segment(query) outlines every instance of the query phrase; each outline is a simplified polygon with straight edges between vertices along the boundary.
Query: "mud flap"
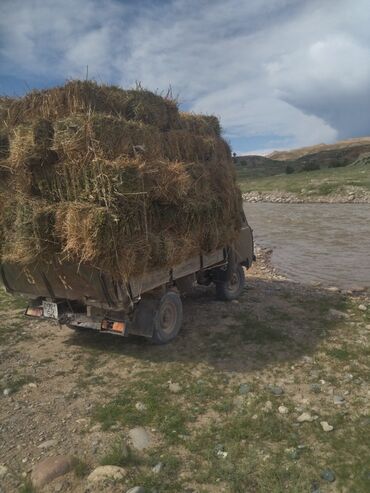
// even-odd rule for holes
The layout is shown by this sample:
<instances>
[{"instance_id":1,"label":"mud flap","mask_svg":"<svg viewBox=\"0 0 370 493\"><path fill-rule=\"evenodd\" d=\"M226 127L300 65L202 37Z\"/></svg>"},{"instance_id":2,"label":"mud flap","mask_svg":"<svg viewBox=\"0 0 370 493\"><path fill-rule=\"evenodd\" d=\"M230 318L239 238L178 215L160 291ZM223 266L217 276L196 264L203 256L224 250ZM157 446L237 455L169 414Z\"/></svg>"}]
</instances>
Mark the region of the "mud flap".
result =
<instances>
[{"instance_id":1,"label":"mud flap","mask_svg":"<svg viewBox=\"0 0 370 493\"><path fill-rule=\"evenodd\" d=\"M128 333L134 335L138 335L150 338L152 337L154 328L154 320L157 308L158 302L153 299L142 299L137 305L134 313L134 317L128 328Z\"/></svg>"}]
</instances>

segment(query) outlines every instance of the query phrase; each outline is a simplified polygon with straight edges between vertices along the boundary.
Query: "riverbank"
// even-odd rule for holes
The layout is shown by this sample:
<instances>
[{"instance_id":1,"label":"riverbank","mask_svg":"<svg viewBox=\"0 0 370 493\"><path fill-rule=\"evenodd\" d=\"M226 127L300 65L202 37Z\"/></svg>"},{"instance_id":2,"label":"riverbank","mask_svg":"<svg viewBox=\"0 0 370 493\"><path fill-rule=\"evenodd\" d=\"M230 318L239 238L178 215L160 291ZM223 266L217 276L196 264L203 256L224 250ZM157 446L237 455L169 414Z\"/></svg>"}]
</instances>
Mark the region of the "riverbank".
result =
<instances>
[{"instance_id":1,"label":"riverbank","mask_svg":"<svg viewBox=\"0 0 370 493\"><path fill-rule=\"evenodd\" d=\"M23 301L0 293L0 424L0 487L4 492L79 493L125 493L135 486L138 492L187 492L212 493L321 491L325 493L340 491L368 492L370 485L366 428L369 424L369 397L368 372L370 317L370 297L368 292L355 293L290 282L272 268L268 251L257 249L257 262L247 274L247 285L238 303L216 302L212 288L201 288L184 300L184 326L178 338L168 346L157 347L135 338L126 339L89 332L75 332L65 327L59 330L54 324L23 319ZM32 487L31 480L39 484L44 481L44 486Z\"/></svg>"},{"instance_id":2,"label":"riverbank","mask_svg":"<svg viewBox=\"0 0 370 493\"><path fill-rule=\"evenodd\" d=\"M289 174L281 174L273 176L253 177L247 169L240 166L237 169L237 175L238 183L242 191L244 200L250 202L304 203L370 203L370 163L369 158L363 158L356 163L342 168L334 168L305 172L296 172Z\"/></svg>"},{"instance_id":3,"label":"riverbank","mask_svg":"<svg viewBox=\"0 0 370 493\"><path fill-rule=\"evenodd\" d=\"M332 204L339 203L343 204L347 203L370 204L370 192L360 190L362 191L351 191L345 194L341 193L336 193L327 195L303 194L299 194L294 193L277 191L261 192L252 191L241 194L245 202L255 203L259 202L274 203L293 203L297 204L310 203L321 203Z\"/></svg>"}]
</instances>

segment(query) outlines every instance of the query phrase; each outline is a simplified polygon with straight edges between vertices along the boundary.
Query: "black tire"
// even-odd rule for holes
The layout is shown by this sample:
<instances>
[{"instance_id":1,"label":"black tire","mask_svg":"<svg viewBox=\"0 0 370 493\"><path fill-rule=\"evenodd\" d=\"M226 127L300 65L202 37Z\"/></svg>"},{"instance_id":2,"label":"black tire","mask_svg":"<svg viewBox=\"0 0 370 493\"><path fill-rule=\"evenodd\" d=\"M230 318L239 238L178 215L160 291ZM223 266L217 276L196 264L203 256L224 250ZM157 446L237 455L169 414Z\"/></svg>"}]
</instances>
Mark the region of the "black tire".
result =
<instances>
[{"instance_id":1,"label":"black tire","mask_svg":"<svg viewBox=\"0 0 370 493\"><path fill-rule=\"evenodd\" d=\"M176 292L168 292L163 295L160 301L158 308L156 311L153 322L153 330L152 341L156 344L166 344L175 339L179 332L182 324L183 314L181 298Z\"/></svg>"},{"instance_id":2,"label":"black tire","mask_svg":"<svg viewBox=\"0 0 370 493\"><path fill-rule=\"evenodd\" d=\"M220 281L216 282L216 295L219 300L230 301L238 299L244 288L245 284L245 276L243 267L239 264L228 273L228 279L225 281Z\"/></svg>"}]
</instances>

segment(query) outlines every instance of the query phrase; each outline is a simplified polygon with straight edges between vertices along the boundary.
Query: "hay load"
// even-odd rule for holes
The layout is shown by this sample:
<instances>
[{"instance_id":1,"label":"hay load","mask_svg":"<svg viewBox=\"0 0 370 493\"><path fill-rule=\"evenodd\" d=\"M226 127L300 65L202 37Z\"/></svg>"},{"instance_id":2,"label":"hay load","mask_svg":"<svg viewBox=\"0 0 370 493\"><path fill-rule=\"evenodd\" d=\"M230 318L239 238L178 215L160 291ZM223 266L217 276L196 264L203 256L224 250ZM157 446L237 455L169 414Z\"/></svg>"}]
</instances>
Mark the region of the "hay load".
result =
<instances>
[{"instance_id":1,"label":"hay load","mask_svg":"<svg viewBox=\"0 0 370 493\"><path fill-rule=\"evenodd\" d=\"M127 278L159 267L172 265L200 252L207 252L232 242L240 229L240 193L236 185L229 147L222 138L218 118L180 113L175 102L144 90L124 90L114 86L99 85L93 82L72 81L61 87L40 91L34 91L17 100L0 99L0 260L25 265L40 262L64 261L87 264L110 273L114 276Z\"/></svg>"}]
</instances>

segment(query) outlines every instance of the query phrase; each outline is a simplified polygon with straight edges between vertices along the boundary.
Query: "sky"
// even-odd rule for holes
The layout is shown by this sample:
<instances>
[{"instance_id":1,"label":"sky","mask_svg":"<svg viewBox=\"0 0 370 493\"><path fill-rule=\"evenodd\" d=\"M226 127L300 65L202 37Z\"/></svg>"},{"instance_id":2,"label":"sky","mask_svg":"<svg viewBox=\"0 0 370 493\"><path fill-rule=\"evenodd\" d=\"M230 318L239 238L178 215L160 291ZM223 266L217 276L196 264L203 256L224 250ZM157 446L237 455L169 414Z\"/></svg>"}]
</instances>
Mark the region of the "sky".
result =
<instances>
[{"instance_id":1,"label":"sky","mask_svg":"<svg viewBox=\"0 0 370 493\"><path fill-rule=\"evenodd\" d=\"M330 143L347 138L370 135L370 0L71 0L0 0L0 94L13 96L23 94L31 89L53 86L72 78L84 78L131 87L140 82L143 87L165 94L170 86L182 109L220 116L225 136L237 154L265 154L276 149L285 149L321 143Z\"/></svg>"}]
</instances>

